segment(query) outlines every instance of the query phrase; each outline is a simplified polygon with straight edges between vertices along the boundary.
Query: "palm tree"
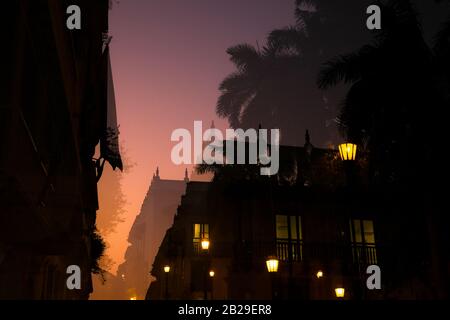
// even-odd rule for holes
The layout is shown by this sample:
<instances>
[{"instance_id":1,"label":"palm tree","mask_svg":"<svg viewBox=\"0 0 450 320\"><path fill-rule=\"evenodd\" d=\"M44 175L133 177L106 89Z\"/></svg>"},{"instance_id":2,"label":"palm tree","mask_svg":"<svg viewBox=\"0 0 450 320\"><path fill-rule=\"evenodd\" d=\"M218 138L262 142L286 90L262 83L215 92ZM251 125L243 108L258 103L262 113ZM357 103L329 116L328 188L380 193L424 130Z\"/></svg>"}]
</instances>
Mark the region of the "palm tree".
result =
<instances>
[{"instance_id":1,"label":"palm tree","mask_svg":"<svg viewBox=\"0 0 450 320\"><path fill-rule=\"evenodd\" d=\"M302 40L307 38L308 9L312 15L314 10L312 4L304 5L303 1L297 0L297 25L274 31L269 35L266 46L261 49L247 44L242 44L229 48L227 52L236 67L237 71L226 77L220 86L221 95L218 100L216 110L219 116L228 119L231 127L238 128L256 128L261 124L267 128L280 128L282 132L282 142L286 144L300 143L296 138L302 135L306 128L299 128L298 122L292 117L299 109L309 106L311 101L305 101L307 95L314 96L315 100L322 101L322 96L315 86L313 79L313 73L301 47ZM307 123L308 119L299 119Z\"/></svg>"},{"instance_id":2,"label":"palm tree","mask_svg":"<svg viewBox=\"0 0 450 320\"><path fill-rule=\"evenodd\" d=\"M356 39L362 38L360 28L354 28L355 24L345 24L341 22L349 16L354 17L363 12L365 1L357 0L347 0L343 11L342 4L337 1L313 0L296 0L295 16L296 20L294 25L272 31L267 38L266 44L262 49L246 44L241 44L228 49L231 60L236 65L236 71L227 77L220 86L221 95L218 101L216 110L218 115L229 120L231 127L255 128L260 124L267 128L280 128L282 132L282 144L299 145L303 144L302 137L306 129L312 129L320 145L333 139L334 131L331 125L335 112L333 102L338 99L335 92L325 93L317 88L315 80L322 61L347 48L352 48ZM360 24L356 18L354 23ZM324 125L327 129L323 130Z\"/></svg>"},{"instance_id":3,"label":"palm tree","mask_svg":"<svg viewBox=\"0 0 450 320\"><path fill-rule=\"evenodd\" d=\"M318 84L321 89L327 89L341 82L351 85L341 109L338 121L341 130L348 139L360 143L367 142L372 168L372 177L383 183L397 183L402 181L407 184L413 179L419 179L423 172L417 169L424 167L417 162L429 160L430 150L426 147L433 138L430 134L433 130L433 119L439 112L442 102L435 86L435 73L433 53L423 39L421 27L415 9L408 0L393 0L382 6L383 16L383 29L376 33L372 43L364 46L356 52L339 56L325 63L319 75ZM417 157L417 146L423 146L421 157Z\"/></svg>"},{"instance_id":4,"label":"palm tree","mask_svg":"<svg viewBox=\"0 0 450 320\"><path fill-rule=\"evenodd\" d=\"M441 176L445 169L441 150L444 146L447 117L444 110L449 106L450 71L448 58L449 48L450 23L446 23L436 38L436 43L433 49L428 46L424 40L417 13L409 0L392 0L380 5L383 13L382 30L376 32L373 41L352 53L336 57L325 63L319 76L318 83L320 88L327 89L341 82L350 85L338 118L341 131L351 140L361 143L365 142L369 153L370 174L372 185L380 186L384 189L393 187L407 193L410 197L419 196L418 200L404 200L422 202L424 210L420 219L427 227L431 259L429 270L416 262L422 259L419 251L410 256L410 261L417 261L407 266L401 266L404 279L417 274L424 274L434 269L432 278L428 280L439 298L446 295L447 276L445 270L448 259L448 216L442 213L445 199L441 185ZM385 261L393 264L386 269L395 270L395 259ZM399 276L395 281L402 283Z\"/></svg>"},{"instance_id":5,"label":"palm tree","mask_svg":"<svg viewBox=\"0 0 450 320\"><path fill-rule=\"evenodd\" d=\"M298 89L298 85L301 81L302 62L296 52L278 50L273 47L265 47L259 50L248 44L242 44L230 48L226 51L230 56L231 61L235 64L237 71L226 77L220 86L221 95L218 100L216 110L218 115L228 119L231 127L236 128L256 128L261 124L268 128L277 128L286 123L287 110L295 110L301 100L301 94ZM289 135L292 128L283 127L283 133Z\"/></svg>"}]
</instances>

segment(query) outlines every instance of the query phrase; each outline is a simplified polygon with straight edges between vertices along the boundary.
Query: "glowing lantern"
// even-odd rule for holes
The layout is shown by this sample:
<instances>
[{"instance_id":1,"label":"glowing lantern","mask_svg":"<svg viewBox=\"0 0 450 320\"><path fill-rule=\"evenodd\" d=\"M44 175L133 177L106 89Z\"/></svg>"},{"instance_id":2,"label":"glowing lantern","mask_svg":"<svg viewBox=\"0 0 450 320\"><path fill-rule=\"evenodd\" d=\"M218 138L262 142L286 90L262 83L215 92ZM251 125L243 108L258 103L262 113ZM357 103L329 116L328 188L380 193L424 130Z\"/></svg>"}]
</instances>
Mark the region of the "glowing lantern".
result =
<instances>
[{"instance_id":1,"label":"glowing lantern","mask_svg":"<svg viewBox=\"0 0 450 320\"><path fill-rule=\"evenodd\" d=\"M345 143L340 145L339 144L339 148L340 156L343 161L352 161L356 159L357 144L347 143Z\"/></svg>"},{"instance_id":2,"label":"glowing lantern","mask_svg":"<svg viewBox=\"0 0 450 320\"><path fill-rule=\"evenodd\" d=\"M210 241L207 239L203 239L201 242L201 244L202 250L206 251L208 250L210 245Z\"/></svg>"},{"instance_id":3,"label":"glowing lantern","mask_svg":"<svg viewBox=\"0 0 450 320\"><path fill-rule=\"evenodd\" d=\"M267 261L266 260L266 265L269 273L274 273L278 272L279 260L275 257L269 257Z\"/></svg>"},{"instance_id":4,"label":"glowing lantern","mask_svg":"<svg viewBox=\"0 0 450 320\"><path fill-rule=\"evenodd\" d=\"M336 288L335 291L336 297L339 298L344 298L345 294L345 289L343 288Z\"/></svg>"}]
</instances>

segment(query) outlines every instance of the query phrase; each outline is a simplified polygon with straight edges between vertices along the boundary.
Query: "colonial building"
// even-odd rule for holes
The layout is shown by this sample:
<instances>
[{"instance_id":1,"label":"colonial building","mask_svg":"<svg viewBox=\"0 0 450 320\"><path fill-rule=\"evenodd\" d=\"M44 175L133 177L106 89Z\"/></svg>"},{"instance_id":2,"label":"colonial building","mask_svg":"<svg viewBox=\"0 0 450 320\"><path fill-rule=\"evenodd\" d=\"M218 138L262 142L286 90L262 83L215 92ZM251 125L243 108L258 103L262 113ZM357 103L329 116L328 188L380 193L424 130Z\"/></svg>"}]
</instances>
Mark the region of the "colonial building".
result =
<instances>
[{"instance_id":1,"label":"colonial building","mask_svg":"<svg viewBox=\"0 0 450 320\"><path fill-rule=\"evenodd\" d=\"M113 87L107 42L109 0L90 1L86 0L69 1L51 0L22 0L18 1L6 1L3 5L2 29L7 31L2 40L2 69L0 95L0 299L87 299L92 290L91 273L100 270L97 263L104 245L95 228L97 201L97 184L106 160L115 168L122 166L118 150ZM78 4L82 9L82 30L67 30L67 6ZM67 268L73 264L81 269L81 288L72 290L67 287ZM101 155L94 159L95 147L100 141Z\"/></svg>"},{"instance_id":2,"label":"colonial building","mask_svg":"<svg viewBox=\"0 0 450 320\"><path fill-rule=\"evenodd\" d=\"M161 179L159 169L157 169L154 175L139 214L136 218L132 226L128 239L130 245L127 249L125 256L125 262L119 266L117 276L123 280L125 290L124 295L127 298L144 299L149 284L152 278L149 272L161 241L166 231L173 222L174 215L180 203L181 197L184 193L189 179L186 170L184 180L171 180Z\"/></svg>"},{"instance_id":3,"label":"colonial building","mask_svg":"<svg viewBox=\"0 0 450 320\"><path fill-rule=\"evenodd\" d=\"M436 251L430 245L430 229L426 206L418 191L376 188L369 185L366 178L367 172L362 153L358 162L333 150L313 148L307 135L305 148L281 147L282 170L277 176L270 178L251 175L252 169L235 167L227 168L210 183L190 182L176 214L173 225L165 234L151 271L156 280L149 287L146 299L400 299L437 298L441 289L448 296L448 282L449 269L441 269L442 284L436 285L432 280L436 275L433 264ZM381 271L381 289L370 290L367 286L367 266L377 265Z\"/></svg>"}]
</instances>

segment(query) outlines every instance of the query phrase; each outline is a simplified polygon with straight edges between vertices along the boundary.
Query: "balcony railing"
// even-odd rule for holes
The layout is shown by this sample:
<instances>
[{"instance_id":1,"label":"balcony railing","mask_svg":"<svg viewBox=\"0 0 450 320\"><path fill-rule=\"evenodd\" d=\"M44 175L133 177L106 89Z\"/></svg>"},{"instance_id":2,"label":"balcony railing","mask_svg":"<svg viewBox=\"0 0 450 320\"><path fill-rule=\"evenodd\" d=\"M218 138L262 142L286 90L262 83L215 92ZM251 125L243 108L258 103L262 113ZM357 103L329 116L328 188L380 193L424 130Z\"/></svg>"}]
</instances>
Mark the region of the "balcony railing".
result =
<instances>
[{"instance_id":1,"label":"balcony railing","mask_svg":"<svg viewBox=\"0 0 450 320\"><path fill-rule=\"evenodd\" d=\"M361 264L365 264L370 265L377 264L378 261L377 256L377 251L375 245L371 245L357 244L352 244L353 261L356 263Z\"/></svg>"},{"instance_id":2,"label":"balcony railing","mask_svg":"<svg viewBox=\"0 0 450 320\"><path fill-rule=\"evenodd\" d=\"M279 260L284 261L288 261L299 262L303 260L303 242L301 241L290 242L287 240L278 240L277 243L277 256Z\"/></svg>"},{"instance_id":3,"label":"balcony railing","mask_svg":"<svg viewBox=\"0 0 450 320\"><path fill-rule=\"evenodd\" d=\"M333 261L339 261L361 265L377 264L378 260L378 253L375 245L360 244L310 243L306 243L302 241L279 240L275 242L245 242L232 244L230 243L216 243L209 253L213 256L227 257L232 256L240 261L248 261L256 259L264 259L272 255L276 255L280 261L297 263L319 261L325 263ZM193 244L193 251L194 255L198 255L201 251L200 244L195 242Z\"/></svg>"},{"instance_id":4,"label":"balcony railing","mask_svg":"<svg viewBox=\"0 0 450 320\"><path fill-rule=\"evenodd\" d=\"M283 240L283 241L277 240L277 256L282 261L301 262L307 260L317 260L321 261L340 260L351 261L356 264L376 264L378 260L377 257L377 250L375 245L359 244L343 245L314 243L308 243L304 244L302 241L291 242Z\"/></svg>"},{"instance_id":5,"label":"balcony railing","mask_svg":"<svg viewBox=\"0 0 450 320\"><path fill-rule=\"evenodd\" d=\"M200 240L198 241L193 241L193 253L196 254L200 254L201 252L201 244Z\"/></svg>"}]
</instances>

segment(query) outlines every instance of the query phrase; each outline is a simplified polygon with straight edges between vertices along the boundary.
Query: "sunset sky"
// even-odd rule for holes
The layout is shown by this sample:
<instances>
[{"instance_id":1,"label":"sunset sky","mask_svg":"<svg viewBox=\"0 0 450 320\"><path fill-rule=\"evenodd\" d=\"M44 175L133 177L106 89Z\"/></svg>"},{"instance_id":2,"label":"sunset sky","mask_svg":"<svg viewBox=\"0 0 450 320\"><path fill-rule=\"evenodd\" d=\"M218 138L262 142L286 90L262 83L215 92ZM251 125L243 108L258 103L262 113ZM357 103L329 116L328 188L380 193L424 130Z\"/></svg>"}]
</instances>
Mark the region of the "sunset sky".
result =
<instances>
[{"instance_id":1,"label":"sunset sky","mask_svg":"<svg viewBox=\"0 0 450 320\"><path fill-rule=\"evenodd\" d=\"M107 238L110 248L108 253L115 262L120 263L128 244L126 240L130 227L139 211L155 169L159 165L162 179L183 179L185 167L173 165L170 158L171 149L174 145L170 140L171 132L177 128L192 129L194 120L202 120L208 127L213 119L217 127L226 128L225 120L218 120L215 114L215 105L219 94L218 85L234 69L226 53L227 48L238 43L247 42L255 45L264 43L265 36L272 30L294 22L294 0L236 0L218 1L204 0L186 1L164 0L127 0L114 3L113 9L110 13L110 33L113 37L111 45L112 63L121 136L127 155L136 165L123 181L123 188L127 201L125 222L119 225L116 234Z\"/></svg>"}]
</instances>

